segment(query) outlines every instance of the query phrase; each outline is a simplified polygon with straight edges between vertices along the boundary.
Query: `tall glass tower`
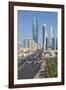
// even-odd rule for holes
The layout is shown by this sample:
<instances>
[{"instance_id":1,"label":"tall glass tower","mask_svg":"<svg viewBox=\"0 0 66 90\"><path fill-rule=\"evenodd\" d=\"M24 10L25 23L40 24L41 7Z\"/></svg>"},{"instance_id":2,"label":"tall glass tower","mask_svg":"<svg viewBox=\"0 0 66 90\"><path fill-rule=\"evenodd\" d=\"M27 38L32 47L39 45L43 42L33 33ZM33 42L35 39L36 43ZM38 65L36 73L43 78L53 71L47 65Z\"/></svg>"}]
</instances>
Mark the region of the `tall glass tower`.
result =
<instances>
[{"instance_id":1,"label":"tall glass tower","mask_svg":"<svg viewBox=\"0 0 66 90\"><path fill-rule=\"evenodd\" d=\"M42 37L42 49L45 49L45 23L43 26Z\"/></svg>"},{"instance_id":2,"label":"tall glass tower","mask_svg":"<svg viewBox=\"0 0 66 90\"><path fill-rule=\"evenodd\" d=\"M56 38L56 51L58 48L57 37Z\"/></svg>"},{"instance_id":3,"label":"tall glass tower","mask_svg":"<svg viewBox=\"0 0 66 90\"><path fill-rule=\"evenodd\" d=\"M32 27L33 37L33 41L37 43L38 45L38 22L36 18L35 17L33 18Z\"/></svg>"},{"instance_id":4,"label":"tall glass tower","mask_svg":"<svg viewBox=\"0 0 66 90\"><path fill-rule=\"evenodd\" d=\"M52 25L51 28L51 44L52 48L50 49L55 49L56 47L56 40L53 30Z\"/></svg>"},{"instance_id":5,"label":"tall glass tower","mask_svg":"<svg viewBox=\"0 0 66 90\"><path fill-rule=\"evenodd\" d=\"M46 37L46 50L48 50L49 46L49 39L50 38Z\"/></svg>"},{"instance_id":6,"label":"tall glass tower","mask_svg":"<svg viewBox=\"0 0 66 90\"><path fill-rule=\"evenodd\" d=\"M55 42L56 40L54 36L52 39L52 49L55 49L56 43Z\"/></svg>"}]
</instances>

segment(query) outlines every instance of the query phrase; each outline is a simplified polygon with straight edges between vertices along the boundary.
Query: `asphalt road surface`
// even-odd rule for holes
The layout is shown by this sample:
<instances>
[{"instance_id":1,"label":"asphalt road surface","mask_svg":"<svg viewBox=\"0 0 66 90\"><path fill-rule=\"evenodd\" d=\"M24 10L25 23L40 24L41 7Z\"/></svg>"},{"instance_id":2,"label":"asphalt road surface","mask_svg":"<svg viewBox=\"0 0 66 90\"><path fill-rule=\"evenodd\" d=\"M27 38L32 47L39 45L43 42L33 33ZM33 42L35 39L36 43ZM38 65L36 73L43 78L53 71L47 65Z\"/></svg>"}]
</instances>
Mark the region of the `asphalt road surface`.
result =
<instances>
[{"instance_id":1,"label":"asphalt road surface","mask_svg":"<svg viewBox=\"0 0 66 90\"><path fill-rule=\"evenodd\" d=\"M40 61L41 59L40 60L41 56L41 53L42 55L41 51L39 51L31 55L25 59L23 60L19 63L18 64L18 79L30 79L34 78L35 74L36 75L40 68L41 64L42 63L33 63L37 61L38 61L38 57ZM33 62L29 64L28 64L27 61Z\"/></svg>"},{"instance_id":2,"label":"asphalt road surface","mask_svg":"<svg viewBox=\"0 0 66 90\"><path fill-rule=\"evenodd\" d=\"M39 70L40 68L40 64L37 64L33 63L29 65L27 64L25 64L23 68L19 70L18 71L18 79L32 79L36 74Z\"/></svg>"},{"instance_id":3,"label":"asphalt road surface","mask_svg":"<svg viewBox=\"0 0 66 90\"><path fill-rule=\"evenodd\" d=\"M23 60L21 60L18 64L18 68L23 65L26 61L24 58Z\"/></svg>"}]
</instances>

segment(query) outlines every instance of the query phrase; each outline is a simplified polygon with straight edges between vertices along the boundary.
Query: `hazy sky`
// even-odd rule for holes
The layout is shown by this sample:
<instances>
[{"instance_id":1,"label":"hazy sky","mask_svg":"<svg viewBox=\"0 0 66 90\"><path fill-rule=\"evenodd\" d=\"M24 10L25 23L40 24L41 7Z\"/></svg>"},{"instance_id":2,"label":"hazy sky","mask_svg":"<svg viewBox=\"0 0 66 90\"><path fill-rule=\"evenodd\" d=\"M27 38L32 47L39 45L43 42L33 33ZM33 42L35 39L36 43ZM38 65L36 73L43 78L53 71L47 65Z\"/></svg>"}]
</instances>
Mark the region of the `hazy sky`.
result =
<instances>
[{"instance_id":1,"label":"hazy sky","mask_svg":"<svg viewBox=\"0 0 66 90\"><path fill-rule=\"evenodd\" d=\"M44 28L42 28L44 23L45 24L46 24L48 32L50 32L50 29L52 25L53 31L54 32L56 33L57 31L57 13L56 12L52 12L38 11L28 11L22 10L18 10L18 17L17 15L18 21L18 26L17 24L18 28L18 41L20 41L20 42L24 39L32 39L32 19L35 17L38 21L38 40L41 41L42 37L42 29Z\"/></svg>"}]
</instances>

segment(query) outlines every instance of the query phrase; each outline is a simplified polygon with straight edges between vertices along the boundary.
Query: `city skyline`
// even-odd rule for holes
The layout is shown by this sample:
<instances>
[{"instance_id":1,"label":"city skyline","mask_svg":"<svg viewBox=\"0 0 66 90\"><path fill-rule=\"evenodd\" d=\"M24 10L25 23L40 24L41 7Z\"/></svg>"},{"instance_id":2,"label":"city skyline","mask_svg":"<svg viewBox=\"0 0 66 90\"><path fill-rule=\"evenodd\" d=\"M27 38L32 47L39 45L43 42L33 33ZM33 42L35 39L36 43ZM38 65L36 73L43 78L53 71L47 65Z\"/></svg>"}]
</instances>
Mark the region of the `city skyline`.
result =
<instances>
[{"instance_id":1,"label":"city skyline","mask_svg":"<svg viewBox=\"0 0 66 90\"><path fill-rule=\"evenodd\" d=\"M36 11L26 11L18 10L18 32L19 30L18 35L18 41L21 42L22 42L23 39L28 39L26 38L31 39L32 39L32 21L34 17L38 20L38 42L40 42L42 38L41 35L42 37L42 31L43 25L44 23L47 27L46 28L48 32L50 32L52 27L54 35L56 32L57 34L57 13L55 12L46 12L40 11L42 12Z\"/></svg>"},{"instance_id":2,"label":"city skyline","mask_svg":"<svg viewBox=\"0 0 66 90\"><path fill-rule=\"evenodd\" d=\"M17 46L18 54L17 52L18 58L18 79L24 79L39 78L56 77L57 77L57 50L58 50L57 47L57 13L55 12L51 12L35 11L25 11L19 10L18 13L18 38L17 36L18 40L17 42L18 48ZM53 62L54 66L51 66L51 67L52 72L54 68L54 72L52 73L51 71L52 75L51 77L51 74L47 74L49 71L50 73L49 67L48 68L47 65L50 66L46 63L47 61L51 60L50 63L52 65ZM49 70L48 72L46 71ZM21 67L20 65L21 63ZM45 68L47 67L47 69ZM30 72L30 76L29 74Z\"/></svg>"}]
</instances>

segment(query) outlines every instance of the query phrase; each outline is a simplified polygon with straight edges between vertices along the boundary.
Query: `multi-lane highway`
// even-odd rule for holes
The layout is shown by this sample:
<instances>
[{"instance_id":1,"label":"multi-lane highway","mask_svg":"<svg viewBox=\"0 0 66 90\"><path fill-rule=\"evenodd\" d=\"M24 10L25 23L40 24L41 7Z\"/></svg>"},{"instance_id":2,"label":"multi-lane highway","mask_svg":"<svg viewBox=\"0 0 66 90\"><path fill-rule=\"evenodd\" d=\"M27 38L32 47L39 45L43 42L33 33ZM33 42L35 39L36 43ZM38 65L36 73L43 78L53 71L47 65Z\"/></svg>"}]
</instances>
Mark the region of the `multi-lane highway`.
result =
<instances>
[{"instance_id":1,"label":"multi-lane highway","mask_svg":"<svg viewBox=\"0 0 66 90\"><path fill-rule=\"evenodd\" d=\"M40 64L35 64L33 63L29 65L25 64L24 67L23 67L19 70L18 71L18 79L30 79L34 77L37 72L38 72L40 68Z\"/></svg>"},{"instance_id":2,"label":"multi-lane highway","mask_svg":"<svg viewBox=\"0 0 66 90\"><path fill-rule=\"evenodd\" d=\"M40 68L41 64L42 63L38 63L36 62L41 60L42 52L41 50L38 51L34 52L33 54L22 60L20 61L22 62L18 63L18 79L29 79L34 78L35 74L36 75Z\"/></svg>"}]
</instances>

